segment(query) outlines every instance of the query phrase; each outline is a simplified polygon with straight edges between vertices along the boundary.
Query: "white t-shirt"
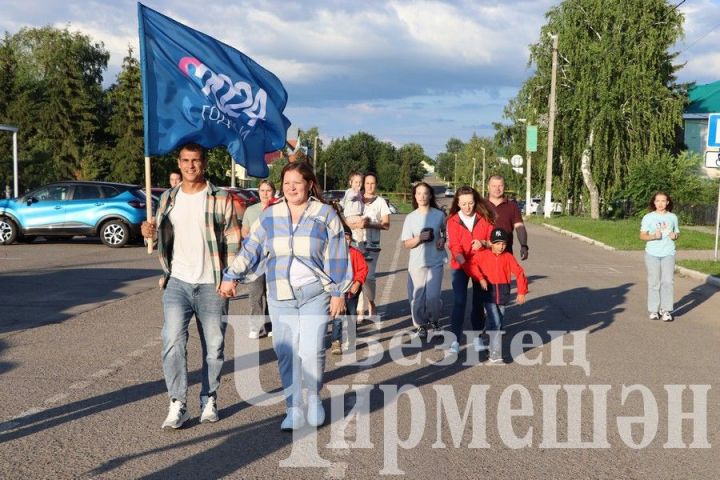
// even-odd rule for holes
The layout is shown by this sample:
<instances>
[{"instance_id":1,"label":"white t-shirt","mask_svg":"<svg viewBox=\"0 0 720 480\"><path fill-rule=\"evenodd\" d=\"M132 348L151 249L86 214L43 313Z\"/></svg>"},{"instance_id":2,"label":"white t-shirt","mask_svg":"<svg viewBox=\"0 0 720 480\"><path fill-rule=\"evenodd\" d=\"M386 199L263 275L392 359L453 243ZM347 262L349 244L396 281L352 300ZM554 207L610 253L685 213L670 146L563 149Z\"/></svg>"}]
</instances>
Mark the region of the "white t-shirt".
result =
<instances>
[{"instance_id":1,"label":"white t-shirt","mask_svg":"<svg viewBox=\"0 0 720 480\"><path fill-rule=\"evenodd\" d=\"M290 269L289 274L290 278L290 282L293 287L308 285L318 280L317 277L311 269L295 258L292 258L290 265ZM297 224L292 224L293 231L297 229Z\"/></svg>"},{"instance_id":2,"label":"white t-shirt","mask_svg":"<svg viewBox=\"0 0 720 480\"><path fill-rule=\"evenodd\" d=\"M383 217L391 213L388 205L385 199L377 196L373 202L365 204L364 209L363 216L369 218L370 221L376 223L381 221ZM381 230L367 228L365 231L365 237L367 242L380 244L380 236Z\"/></svg>"},{"instance_id":3,"label":"white t-shirt","mask_svg":"<svg viewBox=\"0 0 720 480\"><path fill-rule=\"evenodd\" d=\"M474 213L470 216L465 215L462 211L458 211L458 215L460 219L464 224L471 233L472 233L476 217Z\"/></svg>"},{"instance_id":4,"label":"white t-shirt","mask_svg":"<svg viewBox=\"0 0 720 480\"><path fill-rule=\"evenodd\" d=\"M180 188L175 198L175 202L169 216L173 229L174 238L171 271L171 276L191 284L214 284L213 266L206 238L205 216L207 197L207 187L199 192L191 194L184 193Z\"/></svg>"}]
</instances>

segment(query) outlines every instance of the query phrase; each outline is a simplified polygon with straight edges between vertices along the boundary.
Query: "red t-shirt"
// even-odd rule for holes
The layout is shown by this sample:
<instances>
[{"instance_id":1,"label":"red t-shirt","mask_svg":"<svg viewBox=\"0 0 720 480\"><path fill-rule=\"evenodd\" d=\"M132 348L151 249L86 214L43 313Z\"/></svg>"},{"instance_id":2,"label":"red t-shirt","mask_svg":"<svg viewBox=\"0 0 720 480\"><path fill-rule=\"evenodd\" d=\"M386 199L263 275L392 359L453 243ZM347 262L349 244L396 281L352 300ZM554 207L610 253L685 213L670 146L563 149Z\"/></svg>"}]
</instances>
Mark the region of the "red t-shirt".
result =
<instances>
[{"instance_id":1,"label":"red t-shirt","mask_svg":"<svg viewBox=\"0 0 720 480\"><path fill-rule=\"evenodd\" d=\"M523 223L522 215L516 202L503 198L503 200L499 205L495 205L491 202L489 202L493 207L496 215L495 228L501 228L510 234L507 246L506 251L512 252L514 224Z\"/></svg>"}]
</instances>

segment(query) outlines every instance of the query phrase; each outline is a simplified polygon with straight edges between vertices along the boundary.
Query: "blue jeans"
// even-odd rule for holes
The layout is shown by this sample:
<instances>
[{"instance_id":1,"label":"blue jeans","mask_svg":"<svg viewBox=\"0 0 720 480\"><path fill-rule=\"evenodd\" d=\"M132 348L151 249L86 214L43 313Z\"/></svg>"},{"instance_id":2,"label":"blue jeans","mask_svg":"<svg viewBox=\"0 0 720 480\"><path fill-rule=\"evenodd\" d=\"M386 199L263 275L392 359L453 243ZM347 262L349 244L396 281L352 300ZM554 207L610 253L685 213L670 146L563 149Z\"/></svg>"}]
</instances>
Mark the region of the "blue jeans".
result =
<instances>
[{"instance_id":1,"label":"blue jeans","mask_svg":"<svg viewBox=\"0 0 720 480\"><path fill-rule=\"evenodd\" d=\"M674 305L674 278L675 256L671 255L663 257L658 257L645 253L645 262L647 270L648 292L648 313L654 313L660 311L672 312Z\"/></svg>"},{"instance_id":2,"label":"blue jeans","mask_svg":"<svg viewBox=\"0 0 720 480\"><path fill-rule=\"evenodd\" d=\"M308 389L308 394L318 394L322 386L325 357L324 339L329 319L330 293L325 292L319 281L308 285L293 288L294 300L277 300L269 296L268 304L273 330L273 345L278 361L278 367L288 407L301 406L303 385Z\"/></svg>"},{"instance_id":3,"label":"blue jeans","mask_svg":"<svg viewBox=\"0 0 720 480\"><path fill-rule=\"evenodd\" d=\"M462 268L452 270L452 284L454 297L451 318L451 330L455 336L460 343L462 334L467 300L468 284L470 278ZM472 281L473 288L471 318L472 329L475 331L482 331L485 323L485 315L483 309L483 295L484 291L478 282Z\"/></svg>"},{"instance_id":4,"label":"blue jeans","mask_svg":"<svg viewBox=\"0 0 720 480\"><path fill-rule=\"evenodd\" d=\"M163 349L162 354L163 369L169 396L184 403L187 401L187 351L188 329L191 318L195 316L203 354L201 396L205 396L216 392L220 382L220 375L224 360L224 335L227 322L223 317L228 313L228 301L218 295L214 284L190 284L171 277L163 296L164 323L162 330Z\"/></svg>"},{"instance_id":5,"label":"blue jeans","mask_svg":"<svg viewBox=\"0 0 720 480\"><path fill-rule=\"evenodd\" d=\"M499 305L493 302L485 302L484 304L487 317L487 330L490 340L490 351L500 352L501 348L501 342L502 338L497 331L502 330L502 326L504 318L505 309L505 305Z\"/></svg>"},{"instance_id":6,"label":"blue jeans","mask_svg":"<svg viewBox=\"0 0 720 480\"><path fill-rule=\"evenodd\" d=\"M338 340L342 340L343 322L344 318L339 316L333 319L331 339L333 341ZM361 291L357 294L346 298L346 310L348 315L355 315L358 307L358 301Z\"/></svg>"}]
</instances>

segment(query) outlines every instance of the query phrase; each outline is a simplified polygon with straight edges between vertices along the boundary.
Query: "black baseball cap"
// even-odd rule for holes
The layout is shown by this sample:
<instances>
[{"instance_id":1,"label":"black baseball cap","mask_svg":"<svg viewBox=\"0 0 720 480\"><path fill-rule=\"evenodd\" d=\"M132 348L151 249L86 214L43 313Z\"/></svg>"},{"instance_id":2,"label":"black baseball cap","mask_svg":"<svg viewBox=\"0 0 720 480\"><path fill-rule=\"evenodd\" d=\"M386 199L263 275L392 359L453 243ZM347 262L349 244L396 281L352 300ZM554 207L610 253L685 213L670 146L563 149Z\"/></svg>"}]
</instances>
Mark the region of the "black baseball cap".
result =
<instances>
[{"instance_id":1,"label":"black baseball cap","mask_svg":"<svg viewBox=\"0 0 720 480\"><path fill-rule=\"evenodd\" d=\"M502 242L509 243L509 234L504 229L500 228L496 228L492 230L490 239L492 243Z\"/></svg>"}]
</instances>

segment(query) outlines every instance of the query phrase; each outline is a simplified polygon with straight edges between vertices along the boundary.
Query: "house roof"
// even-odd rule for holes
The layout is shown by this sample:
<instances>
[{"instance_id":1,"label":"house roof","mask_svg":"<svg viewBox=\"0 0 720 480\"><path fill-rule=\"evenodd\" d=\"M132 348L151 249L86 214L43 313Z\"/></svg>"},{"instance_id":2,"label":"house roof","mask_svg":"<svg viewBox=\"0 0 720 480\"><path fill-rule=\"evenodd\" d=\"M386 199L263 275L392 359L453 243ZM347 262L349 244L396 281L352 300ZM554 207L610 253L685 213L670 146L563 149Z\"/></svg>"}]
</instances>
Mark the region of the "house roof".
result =
<instances>
[{"instance_id":1,"label":"house roof","mask_svg":"<svg viewBox=\"0 0 720 480\"><path fill-rule=\"evenodd\" d=\"M704 114L720 112L720 81L716 81L708 84L700 85L695 85L689 88L688 93L689 103L684 112L686 114Z\"/></svg>"}]
</instances>

